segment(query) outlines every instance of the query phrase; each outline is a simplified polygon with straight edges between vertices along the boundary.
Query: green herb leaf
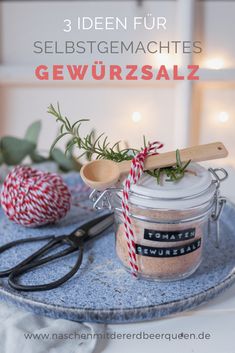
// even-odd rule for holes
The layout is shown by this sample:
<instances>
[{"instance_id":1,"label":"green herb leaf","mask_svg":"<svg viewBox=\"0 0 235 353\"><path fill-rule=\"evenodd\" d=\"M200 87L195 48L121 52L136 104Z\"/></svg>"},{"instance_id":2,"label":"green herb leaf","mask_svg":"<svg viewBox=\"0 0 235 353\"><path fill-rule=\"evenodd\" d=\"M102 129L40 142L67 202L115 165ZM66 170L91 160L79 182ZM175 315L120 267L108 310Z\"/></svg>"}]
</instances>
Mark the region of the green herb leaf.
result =
<instances>
[{"instance_id":1,"label":"green herb leaf","mask_svg":"<svg viewBox=\"0 0 235 353\"><path fill-rule=\"evenodd\" d=\"M66 132L64 133L63 133L56 138L50 149L50 155L58 142L60 140L67 135L70 135L68 134L70 133Z\"/></svg>"},{"instance_id":2,"label":"green herb leaf","mask_svg":"<svg viewBox=\"0 0 235 353\"><path fill-rule=\"evenodd\" d=\"M25 157L29 155L35 150L36 146L35 144L25 139L21 139L9 136L7 136L2 138L1 143L3 158L5 163L9 165L16 165L21 163L25 158Z\"/></svg>"},{"instance_id":3,"label":"green herb leaf","mask_svg":"<svg viewBox=\"0 0 235 353\"><path fill-rule=\"evenodd\" d=\"M182 161L181 163L180 153L178 149L176 151L176 164L178 167L182 167Z\"/></svg>"},{"instance_id":4,"label":"green herb leaf","mask_svg":"<svg viewBox=\"0 0 235 353\"><path fill-rule=\"evenodd\" d=\"M1 145L0 148L0 164L1 166L4 162L4 159Z\"/></svg>"},{"instance_id":5,"label":"green herb leaf","mask_svg":"<svg viewBox=\"0 0 235 353\"><path fill-rule=\"evenodd\" d=\"M71 157L66 157L64 153L59 149L55 147L51 153L51 158L58 164L61 169L61 170L66 171L77 170L80 168L78 167L80 166L76 165L76 161Z\"/></svg>"},{"instance_id":6,"label":"green herb leaf","mask_svg":"<svg viewBox=\"0 0 235 353\"><path fill-rule=\"evenodd\" d=\"M30 142L35 143L33 144L37 145L39 136L41 131L41 121L36 121L30 125L27 130L25 135L25 139L29 141Z\"/></svg>"},{"instance_id":7,"label":"green herb leaf","mask_svg":"<svg viewBox=\"0 0 235 353\"><path fill-rule=\"evenodd\" d=\"M48 158L41 155L36 151L33 151L30 155L31 161L34 163L42 163L49 160L48 159Z\"/></svg>"},{"instance_id":8,"label":"green herb leaf","mask_svg":"<svg viewBox=\"0 0 235 353\"><path fill-rule=\"evenodd\" d=\"M176 164L172 166L168 167L155 169L154 171L147 171L147 173L151 176L156 178L158 185L159 183L160 185L164 175L168 176L165 179L166 182L176 182L182 179L187 171L187 168L191 161L192 160L190 160L183 165L182 160L181 162L180 154L179 150L176 150Z\"/></svg>"}]
</instances>

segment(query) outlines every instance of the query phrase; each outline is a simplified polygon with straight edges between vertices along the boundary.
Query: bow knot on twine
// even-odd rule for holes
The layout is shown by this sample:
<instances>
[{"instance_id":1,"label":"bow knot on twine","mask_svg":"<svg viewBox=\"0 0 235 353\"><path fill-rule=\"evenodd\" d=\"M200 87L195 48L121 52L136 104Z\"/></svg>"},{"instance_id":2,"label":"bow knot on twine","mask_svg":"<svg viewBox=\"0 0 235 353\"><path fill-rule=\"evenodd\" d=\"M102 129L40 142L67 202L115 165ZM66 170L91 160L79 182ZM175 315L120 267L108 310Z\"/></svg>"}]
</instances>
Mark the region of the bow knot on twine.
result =
<instances>
[{"instance_id":1,"label":"bow knot on twine","mask_svg":"<svg viewBox=\"0 0 235 353\"><path fill-rule=\"evenodd\" d=\"M144 171L144 163L147 157L149 156L158 154L157 150L163 147L163 144L157 141L151 143L142 150L132 159L131 168L129 174L124 183L124 186L122 194L122 211L124 222L125 234L127 243L129 259L129 263L132 274L137 277L139 269L137 264L136 247L136 241L135 236L132 225L130 213L129 202L131 186L137 184Z\"/></svg>"}]
</instances>

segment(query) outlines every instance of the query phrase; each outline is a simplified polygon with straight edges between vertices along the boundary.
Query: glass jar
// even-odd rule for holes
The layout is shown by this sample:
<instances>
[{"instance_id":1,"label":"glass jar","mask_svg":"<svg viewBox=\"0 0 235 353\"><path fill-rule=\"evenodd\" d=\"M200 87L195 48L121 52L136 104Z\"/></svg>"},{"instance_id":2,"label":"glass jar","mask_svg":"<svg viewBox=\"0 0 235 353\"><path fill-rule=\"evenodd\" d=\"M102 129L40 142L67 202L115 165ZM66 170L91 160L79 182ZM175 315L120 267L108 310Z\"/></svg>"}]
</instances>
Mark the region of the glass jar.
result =
<instances>
[{"instance_id":1,"label":"glass jar","mask_svg":"<svg viewBox=\"0 0 235 353\"><path fill-rule=\"evenodd\" d=\"M170 183L165 177L159 185L156 179L144 173L137 184L131 186L129 202L131 221L135 237L138 271L138 275L145 278L164 281L176 280L188 277L198 268L202 260L203 246L208 234L212 219L217 225L217 232L219 234L218 221L225 199L219 196L220 181L227 179L227 172L223 169L211 169L207 170L198 164L191 163L188 171L180 181ZM128 251L121 205L122 193L121 188L113 188L99 194L95 192L92 196L95 201L95 208L113 207L115 218L116 252L118 257L127 270L130 270Z\"/></svg>"}]
</instances>

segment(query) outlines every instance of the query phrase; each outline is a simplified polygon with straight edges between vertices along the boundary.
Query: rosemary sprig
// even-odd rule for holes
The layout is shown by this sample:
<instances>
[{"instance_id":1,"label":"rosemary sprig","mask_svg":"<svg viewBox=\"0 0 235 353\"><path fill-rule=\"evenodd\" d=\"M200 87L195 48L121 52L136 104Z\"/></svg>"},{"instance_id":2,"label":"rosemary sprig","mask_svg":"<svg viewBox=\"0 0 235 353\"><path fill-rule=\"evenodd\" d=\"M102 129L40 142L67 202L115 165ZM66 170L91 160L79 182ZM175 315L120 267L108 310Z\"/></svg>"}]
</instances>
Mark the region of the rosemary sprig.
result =
<instances>
[{"instance_id":1,"label":"rosemary sprig","mask_svg":"<svg viewBox=\"0 0 235 353\"><path fill-rule=\"evenodd\" d=\"M65 154L67 154L76 146L81 152L78 158L85 156L87 160L91 160L93 156L97 159L107 159L119 162L126 160L131 160L140 150L133 148L128 148L120 149L120 140L111 146L107 136L103 133L96 137L95 131L93 130L88 134L83 137L80 134L80 128L83 122L88 122L90 119L81 119L72 124L70 122L67 117L62 115L60 109L58 102L57 105L57 110L51 103L48 109L48 113L53 116L60 125L60 132L51 147L51 152L58 142L60 140L65 137L69 137L70 139L66 146ZM164 168L159 168L152 171L146 171L150 176L155 177L158 183L160 184L165 174L167 177L166 181L173 182L182 179L190 162L190 160L184 164L181 162L179 150L176 150L176 165ZM148 145L145 136L143 142L145 148Z\"/></svg>"},{"instance_id":2,"label":"rosemary sprig","mask_svg":"<svg viewBox=\"0 0 235 353\"><path fill-rule=\"evenodd\" d=\"M191 160L188 161L184 164L182 163L179 150L177 148L176 153L176 164L170 167L158 168L152 171L147 171L148 174L157 179L157 183L161 185L162 180L165 175L168 177L164 180L167 182L175 182L181 180L184 176L187 171L187 168L191 161Z\"/></svg>"},{"instance_id":3,"label":"rosemary sprig","mask_svg":"<svg viewBox=\"0 0 235 353\"><path fill-rule=\"evenodd\" d=\"M71 125L71 124L66 116L62 116L59 105L57 102L57 109L51 104L48 108L48 113L56 118L56 120L60 125L60 133L51 146L52 151L58 141L65 137L70 137L70 141L67 145L66 149L66 153L76 145L82 152L78 158L85 156L89 161L94 155L97 160L103 158L119 162L125 160L131 160L138 150L133 148L129 148L121 149L120 146L120 141L119 141L112 145L110 143L107 136L103 133L96 137L93 129L89 134L85 135L85 137L81 137L80 132L80 127L83 122L88 122L90 119L81 119L77 121Z\"/></svg>"}]
</instances>

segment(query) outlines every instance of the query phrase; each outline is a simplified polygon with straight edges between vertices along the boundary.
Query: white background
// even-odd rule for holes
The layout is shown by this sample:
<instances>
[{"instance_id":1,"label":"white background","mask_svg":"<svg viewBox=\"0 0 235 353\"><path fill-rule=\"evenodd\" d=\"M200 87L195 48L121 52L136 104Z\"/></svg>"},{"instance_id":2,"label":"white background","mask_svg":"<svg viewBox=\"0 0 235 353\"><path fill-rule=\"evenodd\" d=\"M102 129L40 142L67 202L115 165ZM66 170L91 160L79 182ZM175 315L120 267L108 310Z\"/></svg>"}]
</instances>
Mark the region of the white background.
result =
<instances>
[{"instance_id":1,"label":"white background","mask_svg":"<svg viewBox=\"0 0 235 353\"><path fill-rule=\"evenodd\" d=\"M0 2L0 13L1 62L0 71L0 133L22 135L30 122L39 119L43 120L43 133L40 144L43 149L49 147L57 131L56 123L46 114L48 105L59 101L63 112L74 121L81 117L91 118L91 124L87 126L87 131L94 127L100 132L105 131L113 142L122 139L136 146L142 145L142 135L145 134L149 140L158 139L164 142L167 150L187 144L206 143L215 140L223 140L230 151L230 162L235 163L235 146L233 140L235 129L235 83L235 48L233 44L235 5L235 1L197 1L195 6L193 0L179 0L175 1L143 1L139 7L136 1L119 1L33 2ZM140 40L189 40L189 28L193 28L193 39L202 41L203 53L196 55L193 60L203 68L208 66L207 61L215 58L223 61L221 70L202 70L200 83L184 87L184 83L171 81L164 84L160 82L135 82L131 84L123 82L110 83L106 82L64 82L45 84L34 79L34 69L36 65L44 63L91 63L96 59L102 59L107 63L152 63L157 67L159 62L164 62L169 65L180 63L185 59L180 55L165 56L123 55L98 57L97 55L37 55L33 53L33 41L38 40L58 40L60 45L65 40L132 40L136 42ZM68 18L76 20L77 16L126 16L130 19L134 16L143 16L148 13L157 16L165 16L167 20L167 31L94 31L80 32L75 29L69 34L63 32L63 19ZM218 122L218 118L220 111L226 111L229 115L229 120L225 123ZM143 120L135 124L131 119L133 111L140 111ZM188 18L187 9L190 3L193 8L191 18ZM192 88L192 96L188 93Z\"/></svg>"}]
</instances>

